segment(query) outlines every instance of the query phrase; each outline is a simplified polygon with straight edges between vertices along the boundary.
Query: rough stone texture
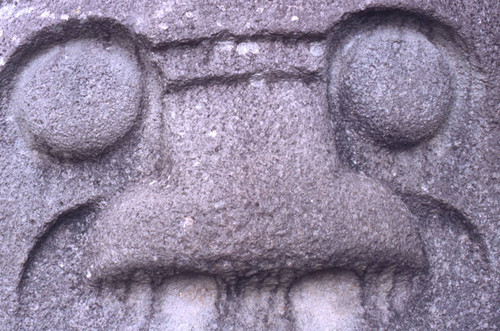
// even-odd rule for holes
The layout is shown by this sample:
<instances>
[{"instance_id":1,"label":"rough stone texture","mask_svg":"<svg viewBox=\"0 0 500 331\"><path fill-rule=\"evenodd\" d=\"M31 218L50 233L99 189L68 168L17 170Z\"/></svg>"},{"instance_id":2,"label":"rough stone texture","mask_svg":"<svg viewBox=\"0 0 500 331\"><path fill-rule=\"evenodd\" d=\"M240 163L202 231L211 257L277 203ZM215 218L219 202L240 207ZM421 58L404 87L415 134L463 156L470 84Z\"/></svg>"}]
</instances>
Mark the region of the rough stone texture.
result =
<instances>
[{"instance_id":1,"label":"rough stone texture","mask_svg":"<svg viewBox=\"0 0 500 331\"><path fill-rule=\"evenodd\" d=\"M334 3L327 1L116 1L3 1L0 8L0 330L339 330L497 330L500 324L499 154L500 8L498 1L359 0Z\"/></svg>"},{"instance_id":2,"label":"rough stone texture","mask_svg":"<svg viewBox=\"0 0 500 331\"><path fill-rule=\"evenodd\" d=\"M390 147L415 144L433 135L446 119L454 97L451 74L446 61L436 47L421 34L410 31L404 26L393 27L391 23L388 27L382 25L357 35L346 47L346 58L342 62L340 93L342 110L346 119L350 119L359 131L365 131L376 141Z\"/></svg>"},{"instance_id":3,"label":"rough stone texture","mask_svg":"<svg viewBox=\"0 0 500 331\"><path fill-rule=\"evenodd\" d=\"M16 110L20 124L34 148L65 158L95 156L124 136L130 130L138 116L141 96L140 72L134 56L122 51L115 45L106 45L86 40L78 40L54 47L47 52L32 60L20 76L12 94L12 105Z\"/></svg>"}]
</instances>

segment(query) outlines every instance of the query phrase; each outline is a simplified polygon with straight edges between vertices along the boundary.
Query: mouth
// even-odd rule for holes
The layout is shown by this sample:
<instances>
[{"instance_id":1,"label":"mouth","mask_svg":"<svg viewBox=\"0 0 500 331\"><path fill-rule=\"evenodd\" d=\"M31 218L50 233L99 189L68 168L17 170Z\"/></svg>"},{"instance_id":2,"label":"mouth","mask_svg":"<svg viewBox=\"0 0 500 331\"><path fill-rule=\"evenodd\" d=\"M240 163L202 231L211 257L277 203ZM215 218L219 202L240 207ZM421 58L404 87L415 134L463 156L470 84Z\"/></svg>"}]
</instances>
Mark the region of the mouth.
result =
<instances>
[{"instance_id":1,"label":"mouth","mask_svg":"<svg viewBox=\"0 0 500 331\"><path fill-rule=\"evenodd\" d=\"M328 189L315 190L313 195L285 195L278 201L244 201L235 197L226 200L224 204L209 210L203 209L180 191L161 192L150 190L137 189L124 194L112 203L112 207L99 217L92 232L88 246L92 259L85 272L91 282L95 282L140 279L144 277L161 279L179 274L206 274L221 278L226 282L262 281L272 279L282 283L320 270L345 269L361 274L371 270L394 268L401 270L424 270L426 266L422 243L414 224L415 220L402 201L383 187L366 178L352 174L348 174L334 182Z\"/></svg>"},{"instance_id":2,"label":"mouth","mask_svg":"<svg viewBox=\"0 0 500 331\"><path fill-rule=\"evenodd\" d=\"M137 187L109 202L104 212L77 212L66 215L50 232L33 256L20 287L20 312L26 325L38 325L43 313L57 311L53 316L72 316L68 321L87 326L130 326L134 329L164 330L186 325L195 329L241 329L250 325L255 329L383 329L399 318L408 318L408 307L415 307L427 267L422 244L415 228L413 216L399 198L372 180L353 174L344 174L323 191L314 186L307 195L305 190L298 190L279 199L258 199L249 203L234 197L208 210L195 205L193 196L187 197L174 187L170 192ZM72 294L60 299L61 291ZM57 323L51 318L45 318L46 323Z\"/></svg>"}]
</instances>

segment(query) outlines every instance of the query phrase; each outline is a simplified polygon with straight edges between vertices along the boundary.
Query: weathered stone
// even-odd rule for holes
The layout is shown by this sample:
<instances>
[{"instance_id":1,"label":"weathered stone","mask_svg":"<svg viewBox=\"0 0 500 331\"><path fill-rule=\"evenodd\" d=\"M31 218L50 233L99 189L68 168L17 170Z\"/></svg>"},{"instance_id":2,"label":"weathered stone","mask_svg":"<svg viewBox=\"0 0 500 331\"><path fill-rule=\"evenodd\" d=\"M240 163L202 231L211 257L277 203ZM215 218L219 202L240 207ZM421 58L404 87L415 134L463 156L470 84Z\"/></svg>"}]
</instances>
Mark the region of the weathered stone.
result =
<instances>
[{"instance_id":1,"label":"weathered stone","mask_svg":"<svg viewBox=\"0 0 500 331\"><path fill-rule=\"evenodd\" d=\"M113 45L108 45L86 40L79 40L56 46L33 60L22 72L12 94L12 105L18 115L18 119L34 148L63 157L82 157L95 156L124 136L130 130L138 116L141 97L140 70L133 56Z\"/></svg>"},{"instance_id":2,"label":"weathered stone","mask_svg":"<svg viewBox=\"0 0 500 331\"><path fill-rule=\"evenodd\" d=\"M374 330L497 330L500 323L499 161L498 130L500 4L495 1L346 1L333 4L328 1L137 1L107 2L67 0L63 1L6 1L0 7L0 330Z\"/></svg>"},{"instance_id":3,"label":"weathered stone","mask_svg":"<svg viewBox=\"0 0 500 331\"><path fill-rule=\"evenodd\" d=\"M394 27L389 24L388 28L383 26L357 35L350 45L346 46L346 52L341 75L341 108L360 130L365 131L375 140L389 146L411 145L434 135L439 127L444 123L450 111L454 97L454 89L452 85L452 76L447 62L438 50L425 36L401 26Z\"/></svg>"}]
</instances>

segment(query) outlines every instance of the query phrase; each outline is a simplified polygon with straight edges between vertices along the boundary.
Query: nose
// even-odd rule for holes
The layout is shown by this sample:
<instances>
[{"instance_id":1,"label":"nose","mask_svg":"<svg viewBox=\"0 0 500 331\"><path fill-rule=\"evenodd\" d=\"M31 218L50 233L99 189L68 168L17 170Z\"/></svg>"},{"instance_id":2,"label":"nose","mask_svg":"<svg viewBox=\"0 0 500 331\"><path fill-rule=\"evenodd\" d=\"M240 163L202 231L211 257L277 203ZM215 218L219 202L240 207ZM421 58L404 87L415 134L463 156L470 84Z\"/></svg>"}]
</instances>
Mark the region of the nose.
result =
<instances>
[{"instance_id":1,"label":"nose","mask_svg":"<svg viewBox=\"0 0 500 331\"><path fill-rule=\"evenodd\" d=\"M414 220L401 201L378 183L362 176L344 172L337 162L326 103L326 89L323 83L288 82L253 84L241 83L233 85L189 90L164 96L164 111L167 116L166 134L173 164L171 172L167 178L158 178L145 184L138 184L114 199L96 223L89 246L94 256L88 270L94 280L128 278L144 274L163 278L182 273L196 273L213 275L231 281L274 275L283 281L314 271L332 268L359 270L370 267L399 266L407 268L421 268L424 264L421 242L413 225ZM278 96L275 100L258 98L264 93L272 93Z\"/></svg>"},{"instance_id":2,"label":"nose","mask_svg":"<svg viewBox=\"0 0 500 331\"><path fill-rule=\"evenodd\" d=\"M215 275L227 280L276 275L283 279L294 278L313 271L334 268L345 268L353 270L363 270L369 267L398 266L408 268L422 268L424 264L421 244L412 223L413 219L402 202L389 192L369 179L351 174L347 174L332 180L328 187L318 187L298 195L286 194L274 201L246 201L236 197L227 200L224 206L213 205L210 209L194 200L179 187L166 192L161 188L136 188L124 194L113 202L113 207L104 214L94 230L93 245L94 258L90 273L94 279L129 279L137 275L148 274L152 277L167 277L182 273L195 273Z\"/></svg>"},{"instance_id":3,"label":"nose","mask_svg":"<svg viewBox=\"0 0 500 331\"><path fill-rule=\"evenodd\" d=\"M114 199L96 223L90 247L94 256L90 271L94 279L130 278L137 274L167 277L182 273L197 273L213 275L228 280L274 275L283 281L312 271L334 268L362 269L371 266L386 266L391 265L420 268L424 262L421 244L410 213L399 199L379 184L365 177L345 172L337 163L332 128L329 124L326 90L323 82L288 81L253 84L249 82L191 89L164 96L165 130L173 164L168 175L135 186ZM277 98L261 98L261 94L275 94Z\"/></svg>"}]
</instances>

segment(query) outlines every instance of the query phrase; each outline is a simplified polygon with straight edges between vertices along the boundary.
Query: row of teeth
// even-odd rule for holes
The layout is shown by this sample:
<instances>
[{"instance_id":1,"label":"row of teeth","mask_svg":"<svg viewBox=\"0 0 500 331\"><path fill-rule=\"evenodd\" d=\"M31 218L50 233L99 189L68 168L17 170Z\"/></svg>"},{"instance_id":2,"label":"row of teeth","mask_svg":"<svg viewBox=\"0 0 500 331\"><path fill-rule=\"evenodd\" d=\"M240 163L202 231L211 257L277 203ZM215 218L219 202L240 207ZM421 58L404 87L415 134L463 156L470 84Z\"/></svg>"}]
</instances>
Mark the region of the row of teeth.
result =
<instances>
[{"instance_id":1,"label":"row of teeth","mask_svg":"<svg viewBox=\"0 0 500 331\"><path fill-rule=\"evenodd\" d=\"M407 276L402 276L388 269L384 272L366 276L362 280L351 271L329 271L306 277L294 284L291 288L277 287L248 287L233 295L213 278L206 276L176 276L165 281L159 286L148 283L135 282L127 286L126 294L123 298L129 316L135 316L133 329L164 330L190 330L231 329L251 326L262 329L331 330L360 330L389 327L394 316L403 314L410 299L412 284L416 281ZM100 295L116 296L116 292L111 291ZM129 320L126 327L132 327Z\"/></svg>"}]
</instances>

